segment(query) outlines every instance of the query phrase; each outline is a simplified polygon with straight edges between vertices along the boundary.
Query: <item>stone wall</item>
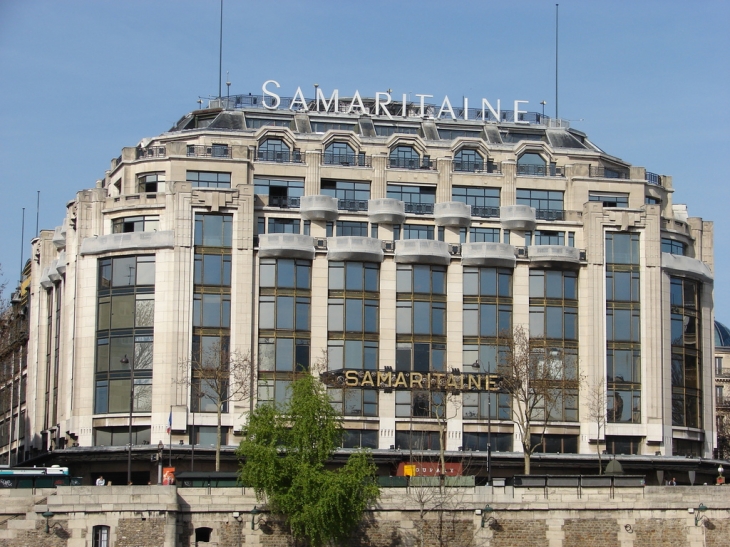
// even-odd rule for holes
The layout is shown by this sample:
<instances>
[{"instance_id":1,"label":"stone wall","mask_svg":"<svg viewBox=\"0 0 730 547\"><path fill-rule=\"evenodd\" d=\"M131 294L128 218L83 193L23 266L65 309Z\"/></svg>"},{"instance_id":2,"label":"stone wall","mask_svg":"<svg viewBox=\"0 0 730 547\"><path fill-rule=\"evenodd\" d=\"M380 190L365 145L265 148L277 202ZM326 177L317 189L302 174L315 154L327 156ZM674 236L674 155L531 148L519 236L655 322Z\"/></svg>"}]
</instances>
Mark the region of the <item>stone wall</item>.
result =
<instances>
[{"instance_id":1,"label":"stone wall","mask_svg":"<svg viewBox=\"0 0 730 547\"><path fill-rule=\"evenodd\" d=\"M730 545L730 487L699 486L599 489L482 487L466 488L433 497L429 503L415 503L413 493L403 489L384 489L377 507L368 513L348 544L353 547L414 547L422 543L427 547L459 546L464 547L716 547ZM178 489L173 486L112 486L108 487L63 487L36 492L28 490L0 490L0 547L91 547L94 526L109 526L111 547L193 547L196 529L210 528L210 547L295 547L282 521L266 513L261 514L255 530L251 530L251 509L258 503L250 489L238 488L204 489ZM40 514L52 511L50 534L45 532L45 520ZM694 512L701 502L708 508L704 513ZM487 503L493 511L482 513Z\"/></svg>"}]
</instances>

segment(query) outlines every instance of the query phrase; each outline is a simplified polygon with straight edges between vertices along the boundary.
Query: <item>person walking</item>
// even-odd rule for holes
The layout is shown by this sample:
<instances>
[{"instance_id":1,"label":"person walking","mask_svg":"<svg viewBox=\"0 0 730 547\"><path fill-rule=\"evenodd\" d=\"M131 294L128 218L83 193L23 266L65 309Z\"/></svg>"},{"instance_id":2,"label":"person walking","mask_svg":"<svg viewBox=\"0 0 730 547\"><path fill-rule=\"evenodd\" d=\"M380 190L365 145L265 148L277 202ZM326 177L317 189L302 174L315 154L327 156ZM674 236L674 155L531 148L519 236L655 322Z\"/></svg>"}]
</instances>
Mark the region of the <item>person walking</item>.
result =
<instances>
[{"instance_id":1,"label":"person walking","mask_svg":"<svg viewBox=\"0 0 730 547\"><path fill-rule=\"evenodd\" d=\"M96 482L96 486L103 486L107 483L106 482L103 476L101 475L97 478Z\"/></svg>"}]
</instances>

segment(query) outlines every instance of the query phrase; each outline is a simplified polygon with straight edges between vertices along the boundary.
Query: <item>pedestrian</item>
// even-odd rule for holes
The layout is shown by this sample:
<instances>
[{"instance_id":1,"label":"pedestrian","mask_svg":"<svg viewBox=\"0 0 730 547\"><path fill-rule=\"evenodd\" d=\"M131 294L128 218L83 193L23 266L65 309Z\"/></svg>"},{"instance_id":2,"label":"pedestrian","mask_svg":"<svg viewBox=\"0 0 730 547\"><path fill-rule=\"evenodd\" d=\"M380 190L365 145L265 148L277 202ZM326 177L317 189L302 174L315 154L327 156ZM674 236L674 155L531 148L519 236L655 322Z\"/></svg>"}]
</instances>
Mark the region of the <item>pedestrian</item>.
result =
<instances>
[{"instance_id":1,"label":"pedestrian","mask_svg":"<svg viewBox=\"0 0 730 547\"><path fill-rule=\"evenodd\" d=\"M103 486L107 483L106 482L103 476L101 475L97 478L96 482L96 486Z\"/></svg>"},{"instance_id":2,"label":"pedestrian","mask_svg":"<svg viewBox=\"0 0 730 547\"><path fill-rule=\"evenodd\" d=\"M671 481L670 482L670 486L677 486L676 478L673 477Z\"/></svg>"}]
</instances>

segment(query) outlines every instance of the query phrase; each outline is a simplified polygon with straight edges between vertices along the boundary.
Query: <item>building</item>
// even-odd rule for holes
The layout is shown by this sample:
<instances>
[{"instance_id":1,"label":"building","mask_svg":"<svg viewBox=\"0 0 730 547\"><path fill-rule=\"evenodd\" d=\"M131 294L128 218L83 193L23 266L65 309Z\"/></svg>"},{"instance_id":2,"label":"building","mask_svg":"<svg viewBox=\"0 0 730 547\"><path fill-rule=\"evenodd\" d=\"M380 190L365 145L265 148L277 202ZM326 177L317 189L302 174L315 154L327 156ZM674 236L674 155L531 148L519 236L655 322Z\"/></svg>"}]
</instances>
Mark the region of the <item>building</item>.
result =
<instances>
[{"instance_id":1,"label":"building","mask_svg":"<svg viewBox=\"0 0 730 547\"><path fill-rule=\"evenodd\" d=\"M122 150L95 187L78 192L60 226L35 238L29 269L28 402L24 458L65 457L120 459L129 438L129 412L133 403L132 443L153 451L160 440L180 451L211 446L216 432L215 398L180 363L201 360L211 348L221 347L253 356L253 398L225 404L222 420L225 446L238 445L245 414L253 404L284 399L290 380L307 371L330 372L332 401L347 418L343 448L363 446L383 451L445 447L451 453L485 451L489 442L496 461L520 451L519 435L511 418L511 397L490 390L505 340L521 324L530 332L533 348L553 370L557 396L539 452L567 455L609 454L711 457L716 444L713 393L713 223L689 216L685 206L674 204L672 180L609 155L564 121L517 110L456 108L407 102L384 110L385 99L325 98L318 88L318 100L246 95L211 101L210 107L187 114L169 131ZM591 419L587 391L590 385L603 386L608 423L601 433ZM432 387L446 382L457 403L441 432Z\"/></svg>"},{"instance_id":2,"label":"building","mask_svg":"<svg viewBox=\"0 0 730 547\"><path fill-rule=\"evenodd\" d=\"M717 449L716 457L722 459L730 459L730 412L730 329L716 320L715 325L715 387L716 409Z\"/></svg>"}]
</instances>

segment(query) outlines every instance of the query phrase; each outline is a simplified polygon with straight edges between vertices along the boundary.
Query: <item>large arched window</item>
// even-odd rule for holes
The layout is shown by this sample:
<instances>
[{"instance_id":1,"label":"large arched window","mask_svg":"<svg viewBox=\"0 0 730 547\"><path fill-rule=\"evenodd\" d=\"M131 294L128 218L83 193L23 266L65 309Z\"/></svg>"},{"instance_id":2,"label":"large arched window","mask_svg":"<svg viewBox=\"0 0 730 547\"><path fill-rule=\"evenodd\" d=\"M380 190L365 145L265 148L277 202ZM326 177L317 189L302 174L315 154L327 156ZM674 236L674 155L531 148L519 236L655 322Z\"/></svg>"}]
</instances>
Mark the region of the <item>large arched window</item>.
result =
<instances>
[{"instance_id":1,"label":"large arched window","mask_svg":"<svg viewBox=\"0 0 730 547\"><path fill-rule=\"evenodd\" d=\"M484 170L484 160L480 154L476 150L470 149L461 149L455 154L453 163L455 171L471 172L482 171Z\"/></svg>"},{"instance_id":2,"label":"large arched window","mask_svg":"<svg viewBox=\"0 0 730 547\"><path fill-rule=\"evenodd\" d=\"M520 175L547 176L547 164L543 157L536 153L525 153L517 160L517 174Z\"/></svg>"},{"instance_id":3,"label":"large arched window","mask_svg":"<svg viewBox=\"0 0 730 547\"><path fill-rule=\"evenodd\" d=\"M295 149L293 153L282 139L270 138L262 142L258 149L258 160L263 161L272 161L282 163L297 162L301 161L299 150Z\"/></svg>"},{"instance_id":4,"label":"large arched window","mask_svg":"<svg viewBox=\"0 0 730 547\"><path fill-rule=\"evenodd\" d=\"M364 166L364 153L357 154L353 148L349 144L341 142L333 142L326 147L323 160L325 165L343 165L350 166L355 165L360 166Z\"/></svg>"},{"instance_id":5,"label":"large arched window","mask_svg":"<svg viewBox=\"0 0 730 547\"><path fill-rule=\"evenodd\" d=\"M410 169L418 169L422 167L420 156L412 146L398 146L392 150L389 157L389 166L394 167ZM424 157L424 164L429 161L427 157Z\"/></svg>"}]
</instances>

